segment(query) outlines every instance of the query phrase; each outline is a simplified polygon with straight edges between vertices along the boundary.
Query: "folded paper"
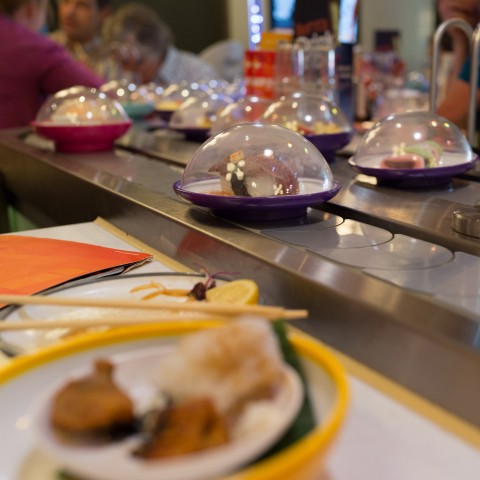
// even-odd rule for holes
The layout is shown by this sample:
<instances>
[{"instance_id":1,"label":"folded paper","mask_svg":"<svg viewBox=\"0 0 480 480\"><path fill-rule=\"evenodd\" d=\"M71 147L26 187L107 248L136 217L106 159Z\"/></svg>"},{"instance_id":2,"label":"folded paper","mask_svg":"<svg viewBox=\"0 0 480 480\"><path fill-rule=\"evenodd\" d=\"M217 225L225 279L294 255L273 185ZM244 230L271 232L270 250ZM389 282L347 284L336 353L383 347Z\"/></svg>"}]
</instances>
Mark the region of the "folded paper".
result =
<instances>
[{"instance_id":1,"label":"folded paper","mask_svg":"<svg viewBox=\"0 0 480 480\"><path fill-rule=\"evenodd\" d=\"M0 294L33 294L58 285L83 277L105 275L121 272L152 260L152 255L141 252L120 250L78 242L18 235L1 235L0 240Z\"/></svg>"}]
</instances>

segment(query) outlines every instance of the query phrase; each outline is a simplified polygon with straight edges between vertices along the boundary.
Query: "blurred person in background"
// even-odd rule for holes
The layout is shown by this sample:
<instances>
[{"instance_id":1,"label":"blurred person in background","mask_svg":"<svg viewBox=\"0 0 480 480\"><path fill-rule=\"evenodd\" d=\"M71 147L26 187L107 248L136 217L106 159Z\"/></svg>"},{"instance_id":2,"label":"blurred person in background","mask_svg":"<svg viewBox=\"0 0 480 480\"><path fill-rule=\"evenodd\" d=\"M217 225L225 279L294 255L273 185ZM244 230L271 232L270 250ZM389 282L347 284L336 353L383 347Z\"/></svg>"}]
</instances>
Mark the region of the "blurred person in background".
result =
<instances>
[{"instance_id":1,"label":"blurred person in background","mask_svg":"<svg viewBox=\"0 0 480 480\"><path fill-rule=\"evenodd\" d=\"M339 0L329 1L331 0L325 0L313 2L310 0L296 0L293 13L294 29L294 33L295 37L310 37L315 34L322 35L328 32L336 35L338 27L338 21L335 21L338 16L338 8Z\"/></svg>"},{"instance_id":2,"label":"blurred person in background","mask_svg":"<svg viewBox=\"0 0 480 480\"><path fill-rule=\"evenodd\" d=\"M347 19L352 30L352 43L356 42L356 27L354 24L358 19L360 7L360 0L318 0L314 1L310 0L295 0L293 12L294 34L295 37L311 37L317 35L323 35L328 32L336 37L341 43L343 40L339 36L340 17L342 16L341 9L346 16L343 20ZM345 31L341 33L345 36Z\"/></svg>"},{"instance_id":3,"label":"blurred person in background","mask_svg":"<svg viewBox=\"0 0 480 480\"><path fill-rule=\"evenodd\" d=\"M153 82L166 86L183 81L192 82L212 79L217 77L217 73L213 67L193 53L177 49L174 45L172 32L169 27L154 10L145 5L134 3L130 3L122 6L112 14L104 26L103 36L105 45L117 45L120 53L121 68L134 74L133 80L144 84Z\"/></svg>"},{"instance_id":4,"label":"blurred person in background","mask_svg":"<svg viewBox=\"0 0 480 480\"><path fill-rule=\"evenodd\" d=\"M78 60L85 64L90 68L103 75L103 68L104 50L101 37L102 25L111 12L110 0L58 0L57 11L58 25L59 29L49 34L52 39L63 46Z\"/></svg>"},{"instance_id":5,"label":"blurred person in background","mask_svg":"<svg viewBox=\"0 0 480 480\"><path fill-rule=\"evenodd\" d=\"M440 21L443 22L452 18L457 18L465 20L474 28L480 20L480 0L437 0L437 10ZM458 28L449 28L448 33L451 43L451 48L454 58L451 72L451 80L459 75L466 60L468 59L470 52L469 40L463 31Z\"/></svg>"},{"instance_id":6,"label":"blurred person in background","mask_svg":"<svg viewBox=\"0 0 480 480\"><path fill-rule=\"evenodd\" d=\"M452 44L453 59L444 97L437 109L437 113L451 121L464 130L467 126L470 96L470 41L462 30L456 28L452 28L447 32L450 36ZM458 18L466 20L474 29L480 21L480 0L438 0L437 6L439 15L442 22L452 18ZM480 93L477 93L477 105L480 100Z\"/></svg>"},{"instance_id":7,"label":"blurred person in background","mask_svg":"<svg viewBox=\"0 0 480 480\"><path fill-rule=\"evenodd\" d=\"M65 49L38 32L45 23L48 0L0 0L0 128L18 127L27 125L34 120L40 107L48 95L76 85L100 87L102 79L71 57Z\"/></svg>"}]
</instances>

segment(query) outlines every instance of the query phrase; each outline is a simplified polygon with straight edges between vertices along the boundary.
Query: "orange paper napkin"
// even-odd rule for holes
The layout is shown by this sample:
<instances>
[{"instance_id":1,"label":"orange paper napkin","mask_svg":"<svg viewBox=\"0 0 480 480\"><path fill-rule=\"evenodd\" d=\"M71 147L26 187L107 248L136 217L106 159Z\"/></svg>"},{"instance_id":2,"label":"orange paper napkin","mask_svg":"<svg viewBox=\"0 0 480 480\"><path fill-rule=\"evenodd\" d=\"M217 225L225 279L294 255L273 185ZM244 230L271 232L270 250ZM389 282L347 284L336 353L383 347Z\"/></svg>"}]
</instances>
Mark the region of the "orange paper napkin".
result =
<instances>
[{"instance_id":1,"label":"orange paper napkin","mask_svg":"<svg viewBox=\"0 0 480 480\"><path fill-rule=\"evenodd\" d=\"M152 259L152 255L140 252L120 250L77 242L17 235L1 235L0 240L0 294L33 294L78 278L101 273L107 274L110 269L121 267L120 272L125 269L140 265Z\"/></svg>"}]
</instances>

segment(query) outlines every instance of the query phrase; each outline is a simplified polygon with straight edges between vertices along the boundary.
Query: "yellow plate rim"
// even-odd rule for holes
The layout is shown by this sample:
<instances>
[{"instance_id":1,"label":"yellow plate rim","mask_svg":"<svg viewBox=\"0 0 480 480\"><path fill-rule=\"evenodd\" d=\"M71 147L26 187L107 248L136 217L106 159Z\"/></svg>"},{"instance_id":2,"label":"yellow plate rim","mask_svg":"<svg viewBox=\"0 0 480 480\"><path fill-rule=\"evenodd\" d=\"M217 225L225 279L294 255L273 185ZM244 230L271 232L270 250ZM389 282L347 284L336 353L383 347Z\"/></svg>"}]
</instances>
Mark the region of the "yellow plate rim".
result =
<instances>
[{"instance_id":1,"label":"yellow plate rim","mask_svg":"<svg viewBox=\"0 0 480 480\"><path fill-rule=\"evenodd\" d=\"M334 407L326 420L318 427L299 441L276 454L245 469L228 476L223 480L262 480L266 478L282 478L286 471L291 471L304 465L327 448L334 438L345 417L349 401L349 390L347 377L344 368L328 348L315 339L298 331L288 330L288 337L300 355L322 366L337 387L337 396ZM203 329L214 328L226 324L219 320L209 320L190 322L167 321L157 324L148 324L129 327L113 328L107 331L86 333L17 357L0 369L0 386L28 371L66 356L95 348L112 344L146 339L153 336L177 336Z\"/></svg>"}]
</instances>

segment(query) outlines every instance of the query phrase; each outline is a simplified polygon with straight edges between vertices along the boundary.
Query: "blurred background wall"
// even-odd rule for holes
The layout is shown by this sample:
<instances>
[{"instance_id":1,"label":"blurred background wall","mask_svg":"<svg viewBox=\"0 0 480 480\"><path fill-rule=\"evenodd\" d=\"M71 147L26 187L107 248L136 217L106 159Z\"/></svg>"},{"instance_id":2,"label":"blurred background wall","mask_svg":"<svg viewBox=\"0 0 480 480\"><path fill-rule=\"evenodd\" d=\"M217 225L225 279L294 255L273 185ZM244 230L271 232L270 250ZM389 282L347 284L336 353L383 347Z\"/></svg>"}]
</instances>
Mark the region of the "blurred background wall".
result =
<instances>
[{"instance_id":1,"label":"blurred background wall","mask_svg":"<svg viewBox=\"0 0 480 480\"><path fill-rule=\"evenodd\" d=\"M227 24L227 4L226 0L142 0L139 2L136 3L144 3L155 9L166 22L170 25L175 37L175 44L180 48L197 53L209 45L217 41L228 37ZM112 0L112 6L115 8L124 3L129 3L129 0ZM243 3L243 0L235 0L239 3Z\"/></svg>"},{"instance_id":2,"label":"blurred background wall","mask_svg":"<svg viewBox=\"0 0 480 480\"><path fill-rule=\"evenodd\" d=\"M400 35L399 40L398 51L410 69L419 69L429 58L429 44L436 25L436 0L361 0L360 12L359 41L367 52L374 49L376 31L398 31Z\"/></svg>"}]
</instances>

